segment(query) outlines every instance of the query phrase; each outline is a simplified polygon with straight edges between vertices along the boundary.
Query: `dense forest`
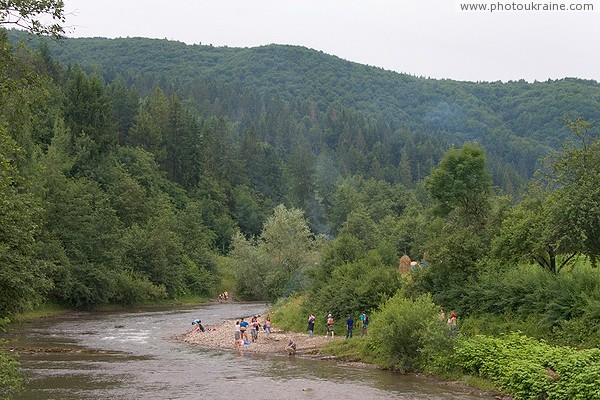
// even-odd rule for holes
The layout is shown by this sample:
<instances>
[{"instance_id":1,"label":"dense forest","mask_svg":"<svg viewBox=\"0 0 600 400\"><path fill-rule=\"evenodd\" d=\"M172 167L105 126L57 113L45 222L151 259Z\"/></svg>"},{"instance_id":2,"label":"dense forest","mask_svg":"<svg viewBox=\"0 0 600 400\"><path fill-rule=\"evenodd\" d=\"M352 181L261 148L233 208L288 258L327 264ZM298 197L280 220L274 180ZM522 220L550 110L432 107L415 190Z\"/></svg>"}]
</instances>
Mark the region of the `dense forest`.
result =
<instances>
[{"instance_id":1,"label":"dense forest","mask_svg":"<svg viewBox=\"0 0 600 400\"><path fill-rule=\"evenodd\" d=\"M576 393L584 398L598 398L597 388L586 383L599 380L600 310L600 274L595 267L600 250L600 130L600 84L575 78L544 82L473 83L415 77L349 62L304 47L272 45L244 50L148 39L62 39L29 36L21 30L0 31L0 317L8 319L46 303L85 309L111 304L128 305L194 296L210 298L225 288L240 298L276 301L274 321L302 331L305 315L334 313L342 328L344 315L373 313L370 339L343 345L338 351L393 369L443 374L456 371L484 376L515 396ZM484 353L511 359L498 349L515 347L514 342L526 343L522 352L539 358L518 361L533 367L516 380L513 375L486 376ZM571 357L585 378L578 383L565 379L557 386L539 376L549 369L562 374L561 358ZM439 307L459 313L462 343L440 323ZM418 260L417 267L400 273L400 259ZM519 385L528 379L538 382L521 393ZM497 334L520 332L497 340ZM573 346L556 351L548 346Z\"/></svg>"},{"instance_id":2,"label":"dense forest","mask_svg":"<svg viewBox=\"0 0 600 400\"><path fill-rule=\"evenodd\" d=\"M89 73L97 72L107 83L121 77L127 86L134 85L142 98L148 96L157 85L191 103L198 114L205 115L225 115L238 124L238 132L257 126L261 138L281 151L289 151L296 145L291 138L300 136L315 146L310 151L317 156L326 150L333 151L343 172L369 172L374 178L399 181L397 167L393 161L404 155L412 166L411 182L420 181L449 146L476 140L485 150L495 186L512 195L535 172L539 158L560 147L570 135L563 118L598 120L600 99L598 82L573 79L542 82L472 83L421 78L346 61L320 52L297 46L272 45L255 48L232 48L207 45L188 45L174 41L139 38L111 39L96 38L56 40L29 39L30 47L42 48L54 58L67 65L77 64ZM12 42L27 39L23 31L11 31ZM378 172L377 164L396 169ZM598 128L594 126L591 133L597 136Z\"/></svg>"}]
</instances>

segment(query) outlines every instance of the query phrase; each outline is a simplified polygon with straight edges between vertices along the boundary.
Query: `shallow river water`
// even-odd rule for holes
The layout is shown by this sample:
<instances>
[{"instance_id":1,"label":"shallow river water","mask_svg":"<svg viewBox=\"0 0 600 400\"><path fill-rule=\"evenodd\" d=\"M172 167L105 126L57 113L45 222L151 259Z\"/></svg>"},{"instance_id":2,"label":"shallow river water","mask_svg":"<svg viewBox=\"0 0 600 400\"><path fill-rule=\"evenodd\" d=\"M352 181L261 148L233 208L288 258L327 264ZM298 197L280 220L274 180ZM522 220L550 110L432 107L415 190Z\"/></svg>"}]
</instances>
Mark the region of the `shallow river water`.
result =
<instances>
[{"instance_id":1,"label":"shallow river water","mask_svg":"<svg viewBox=\"0 0 600 400\"><path fill-rule=\"evenodd\" d=\"M174 340L173 336L192 329L191 321L198 318L208 325L227 319L261 313L265 307L262 303L229 303L225 304L211 304L190 308L176 308L100 313L79 314L66 317L44 319L31 323L14 326L3 337L8 338L10 347L36 349L36 352L25 352L20 355L21 365L27 377L26 389L17 399L55 399L59 400L82 399L236 399L404 399L489 399L489 396L474 394L449 385L412 375L407 376L387 371L346 365L336 362L275 355L260 355L241 352L203 349Z\"/></svg>"}]
</instances>

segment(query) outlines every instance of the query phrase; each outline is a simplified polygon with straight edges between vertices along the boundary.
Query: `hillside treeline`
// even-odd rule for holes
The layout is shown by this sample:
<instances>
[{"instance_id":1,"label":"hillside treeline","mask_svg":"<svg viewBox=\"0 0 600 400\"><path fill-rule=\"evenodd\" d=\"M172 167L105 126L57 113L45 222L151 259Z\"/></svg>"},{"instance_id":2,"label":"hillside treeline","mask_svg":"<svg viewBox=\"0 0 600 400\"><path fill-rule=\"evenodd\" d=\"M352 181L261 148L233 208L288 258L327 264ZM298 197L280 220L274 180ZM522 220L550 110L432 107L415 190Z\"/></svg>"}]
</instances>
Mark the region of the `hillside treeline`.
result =
<instances>
[{"instance_id":1,"label":"hillside treeline","mask_svg":"<svg viewBox=\"0 0 600 400\"><path fill-rule=\"evenodd\" d=\"M135 85L142 98L148 96L158 83L164 90L175 93L194 104L196 111L204 115L225 115L238 123L241 130L260 124L265 112L280 119L276 124L280 136L284 128L319 144L324 140L331 150L339 140L354 140L355 147L349 155L364 158L363 163L388 164L404 150L411 159L414 181L420 180L430 168L427 157L411 148L410 138L398 138L399 133L406 132L427 136L436 151L475 140L485 149L494 185L509 194L516 194L520 186L540 167L536 160L554 150L559 150L570 133L564 122L564 116L594 121L599 118L600 90L597 82L571 78L544 82L472 83L422 78L349 62L320 52L297 46L272 45L253 48L232 48L198 44L190 45L172 41L140 38L115 39L87 38L60 41L30 39L30 47L42 48L62 63L80 65L88 72L99 72L107 83L121 76L128 85ZM328 126L346 121L327 121L350 109L361 121L351 121L351 135L342 137ZM12 42L27 38L22 32L10 31ZM320 130L302 119L318 119L322 137L314 137ZM286 144L269 134L265 139L276 146ZM591 133L598 137L598 127L593 127ZM388 173L384 179L393 179ZM292 120L296 126L288 126Z\"/></svg>"}]
</instances>

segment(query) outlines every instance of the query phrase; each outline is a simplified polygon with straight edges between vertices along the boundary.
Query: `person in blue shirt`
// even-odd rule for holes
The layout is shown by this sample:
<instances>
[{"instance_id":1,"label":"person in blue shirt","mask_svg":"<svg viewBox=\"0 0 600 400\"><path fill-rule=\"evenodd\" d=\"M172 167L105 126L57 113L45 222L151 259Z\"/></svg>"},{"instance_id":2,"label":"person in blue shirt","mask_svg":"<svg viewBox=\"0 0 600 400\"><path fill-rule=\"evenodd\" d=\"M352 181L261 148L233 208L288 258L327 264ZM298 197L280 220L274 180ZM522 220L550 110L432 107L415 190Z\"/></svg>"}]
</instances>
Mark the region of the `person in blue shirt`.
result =
<instances>
[{"instance_id":1,"label":"person in blue shirt","mask_svg":"<svg viewBox=\"0 0 600 400\"><path fill-rule=\"evenodd\" d=\"M249 342L247 334L248 322L241 318L240 325L240 330L242 337L245 342Z\"/></svg>"},{"instance_id":2,"label":"person in blue shirt","mask_svg":"<svg viewBox=\"0 0 600 400\"><path fill-rule=\"evenodd\" d=\"M354 322L352 316L348 316L347 321L346 319L347 330L346 339L351 338L352 338Z\"/></svg>"}]
</instances>

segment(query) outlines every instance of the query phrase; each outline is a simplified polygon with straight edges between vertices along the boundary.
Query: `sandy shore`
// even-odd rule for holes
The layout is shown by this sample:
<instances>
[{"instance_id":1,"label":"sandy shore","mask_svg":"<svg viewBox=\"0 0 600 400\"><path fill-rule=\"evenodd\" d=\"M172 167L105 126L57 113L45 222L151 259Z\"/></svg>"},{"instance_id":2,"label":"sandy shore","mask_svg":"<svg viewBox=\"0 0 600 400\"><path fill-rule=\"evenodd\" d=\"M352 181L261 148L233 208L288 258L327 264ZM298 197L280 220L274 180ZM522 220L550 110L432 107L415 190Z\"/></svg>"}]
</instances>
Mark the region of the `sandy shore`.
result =
<instances>
[{"instance_id":1,"label":"sandy shore","mask_svg":"<svg viewBox=\"0 0 600 400\"><path fill-rule=\"evenodd\" d=\"M241 346L241 350L250 352L263 353L275 353L286 354L285 347L290 339L296 343L297 347L297 354L311 356L318 355L318 349L333 340L338 340L343 337L328 338L323 335L313 335L312 339L308 334L290 332L286 332L276 327L272 327L271 334L267 334L262 328L259 332L258 339L254 342ZM234 340L235 324L235 320L225 320L218 324L207 326L206 332L196 332L192 331L176 336L176 340L181 340L188 343L208 348L215 348L231 350L239 349ZM248 330L248 335L250 338L250 333Z\"/></svg>"}]
</instances>

